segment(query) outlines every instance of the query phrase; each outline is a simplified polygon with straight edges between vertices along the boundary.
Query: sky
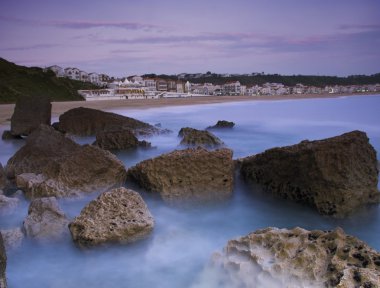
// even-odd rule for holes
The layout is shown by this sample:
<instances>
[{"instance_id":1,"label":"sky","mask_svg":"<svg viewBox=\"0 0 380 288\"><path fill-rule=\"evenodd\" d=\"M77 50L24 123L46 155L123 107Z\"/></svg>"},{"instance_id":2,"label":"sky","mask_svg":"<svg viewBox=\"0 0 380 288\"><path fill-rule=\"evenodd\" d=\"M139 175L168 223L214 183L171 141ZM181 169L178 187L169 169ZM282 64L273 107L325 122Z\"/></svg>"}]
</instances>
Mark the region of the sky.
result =
<instances>
[{"instance_id":1,"label":"sky","mask_svg":"<svg viewBox=\"0 0 380 288\"><path fill-rule=\"evenodd\" d=\"M0 57L20 65L45 67L56 64L65 67L76 67L87 72L105 73L117 77L139 74L153 73L160 74L203 73L210 71L216 73L251 73L258 72L283 74L330 75L344 76L358 74L372 74L380 72L380 0L135 0L90 0L0 0Z\"/></svg>"}]
</instances>

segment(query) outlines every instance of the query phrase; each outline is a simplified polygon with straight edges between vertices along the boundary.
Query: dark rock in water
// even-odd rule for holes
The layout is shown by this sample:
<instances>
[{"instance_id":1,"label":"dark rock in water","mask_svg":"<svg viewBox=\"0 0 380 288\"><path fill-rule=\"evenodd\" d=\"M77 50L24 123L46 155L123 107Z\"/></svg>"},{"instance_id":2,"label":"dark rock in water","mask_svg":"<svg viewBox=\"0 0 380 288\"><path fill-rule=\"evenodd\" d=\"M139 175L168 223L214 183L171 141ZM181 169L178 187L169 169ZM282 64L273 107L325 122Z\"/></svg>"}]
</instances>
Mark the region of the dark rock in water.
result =
<instances>
[{"instance_id":1,"label":"dark rock in water","mask_svg":"<svg viewBox=\"0 0 380 288\"><path fill-rule=\"evenodd\" d=\"M16 103L15 107L14 112L11 119L11 135L28 135L42 124L50 125L51 121L51 108L52 106L48 97L37 97L25 96L19 98Z\"/></svg>"},{"instance_id":2,"label":"dark rock in water","mask_svg":"<svg viewBox=\"0 0 380 288\"><path fill-rule=\"evenodd\" d=\"M96 140L93 144L103 149L108 150L124 150L129 149L136 148L140 146L145 147L150 147L150 143L145 141L139 141L135 135L133 134L131 130L119 130L115 131L108 131L98 132L96 135Z\"/></svg>"},{"instance_id":3,"label":"dark rock in water","mask_svg":"<svg viewBox=\"0 0 380 288\"><path fill-rule=\"evenodd\" d=\"M5 130L2 135L2 139L4 140L8 140L23 139L20 135L14 135L10 132L12 131L6 130Z\"/></svg>"},{"instance_id":4,"label":"dark rock in water","mask_svg":"<svg viewBox=\"0 0 380 288\"><path fill-rule=\"evenodd\" d=\"M7 258L5 249L3 241L2 235L0 232L0 288L5 288L7 287L6 274L5 275L6 270Z\"/></svg>"},{"instance_id":5,"label":"dark rock in water","mask_svg":"<svg viewBox=\"0 0 380 288\"><path fill-rule=\"evenodd\" d=\"M137 135L148 135L161 132L159 129L147 123L131 118L113 113L87 108L80 107L72 109L66 112L59 117L59 123L56 128L60 131L64 131L71 134L83 136L95 135L96 133L104 131L121 130L128 129L133 131Z\"/></svg>"},{"instance_id":6,"label":"dark rock in water","mask_svg":"<svg viewBox=\"0 0 380 288\"><path fill-rule=\"evenodd\" d=\"M210 132L209 131L193 129L194 128L184 127L186 128L181 128L178 135L179 137L183 137L180 143L181 145L192 146L200 146L206 148L216 148L221 146L225 144L220 140L220 139Z\"/></svg>"},{"instance_id":7,"label":"dark rock in water","mask_svg":"<svg viewBox=\"0 0 380 288\"><path fill-rule=\"evenodd\" d=\"M64 213L58 205L57 199L54 197L44 197L35 199L31 202L28 211L28 215L23 222L23 226L25 230L27 236L33 238L41 240L45 239L49 239L54 240L58 239L66 232L68 232L68 227L69 221Z\"/></svg>"},{"instance_id":8,"label":"dark rock in water","mask_svg":"<svg viewBox=\"0 0 380 288\"><path fill-rule=\"evenodd\" d=\"M303 141L299 144L292 146L270 149L262 153L243 159L241 166L241 173L245 180L263 185L265 189L277 195L316 207L320 214L342 217L367 204L378 203L380 194L377 189L378 175L376 152L369 142L365 132L354 131L340 136L318 141Z\"/></svg>"},{"instance_id":9,"label":"dark rock in water","mask_svg":"<svg viewBox=\"0 0 380 288\"><path fill-rule=\"evenodd\" d=\"M149 191L158 192L165 201L170 202L216 201L231 197L233 186L233 170L232 151L228 149L223 149L212 151L208 151L202 148L194 149L179 150L151 159L143 161L128 170L128 175L130 179L136 182L142 187Z\"/></svg>"},{"instance_id":10,"label":"dark rock in water","mask_svg":"<svg viewBox=\"0 0 380 288\"><path fill-rule=\"evenodd\" d=\"M3 167L1 163L0 164L0 190L4 189L6 187L7 183L7 179L4 168Z\"/></svg>"},{"instance_id":11,"label":"dark rock in water","mask_svg":"<svg viewBox=\"0 0 380 288\"><path fill-rule=\"evenodd\" d=\"M119 160L111 153L91 145L86 145L82 146L74 142L49 126L41 125L39 129L35 130L28 138L25 145L8 161L6 168L9 177L16 177L17 186L22 189L29 198L47 197L51 196L62 197L77 195L82 192L105 191L113 187L122 185L126 177L126 172L123 163Z\"/></svg>"},{"instance_id":12,"label":"dark rock in water","mask_svg":"<svg viewBox=\"0 0 380 288\"><path fill-rule=\"evenodd\" d=\"M148 236L154 227L154 220L144 201L138 193L128 189L122 188L118 188L107 192L102 193L98 198L90 202L87 206L83 208L79 216L74 219L69 225L69 227L73 240L82 248L101 244L109 242L128 243L142 239Z\"/></svg>"},{"instance_id":13,"label":"dark rock in water","mask_svg":"<svg viewBox=\"0 0 380 288\"><path fill-rule=\"evenodd\" d=\"M207 129L217 129L232 128L236 125L234 124L236 123L224 120L221 120L217 121L216 125L207 127Z\"/></svg>"},{"instance_id":14,"label":"dark rock in water","mask_svg":"<svg viewBox=\"0 0 380 288\"><path fill-rule=\"evenodd\" d=\"M380 275L380 265L375 261L380 261L380 254L362 241L352 236L346 235L341 228L331 231L314 230L310 231L300 228L289 229L267 228L249 234L238 239L229 241L222 254L215 254L209 269L214 269L222 274L227 285L221 287L278 287L379 287ZM228 282L234 285L228 286Z\"/></svg>"}]
</instances>

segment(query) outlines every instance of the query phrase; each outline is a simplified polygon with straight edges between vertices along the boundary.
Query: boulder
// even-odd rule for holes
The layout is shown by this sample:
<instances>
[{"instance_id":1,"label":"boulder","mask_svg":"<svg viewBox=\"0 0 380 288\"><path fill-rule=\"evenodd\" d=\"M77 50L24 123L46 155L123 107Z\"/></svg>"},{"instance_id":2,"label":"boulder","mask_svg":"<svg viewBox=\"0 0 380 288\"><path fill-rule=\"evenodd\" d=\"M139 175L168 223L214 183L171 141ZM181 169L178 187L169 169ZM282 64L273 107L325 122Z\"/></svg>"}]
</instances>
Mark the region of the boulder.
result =
<instances>
[{"instance_id":1,"label":"boulder","mask_svg":"<svg viewBox=\"0 0 380 288\"><path fill-rule=\"evenodd\" d=\"M4 130L3 134L2 135L2 140L9 140L20 139L24 139L19 135L12 135L11 131L9 130Z\"/></svg>"},{"instance_id":2,"label":"boulder","mask_svg":"<svg viewBox=\"0 0 380 288\"><path fill-rule=\"evenodd\" d=\"M220 140L220 139L210 132L205 130L199 130L187 127L180 129L178 136L183 138L181 139L180 145L190 146L194 147L199 146L206 148L216 148L221 146L225 144Z\"/></svg>"},{"instance_id":3,"label":"boulder","mask_svg":"<svg viewBox=\"0 0 380 288\"><path fill-rule=\"evenodd\" d=\"M0 233L0 288L5 288L7 287L6 274L5 275L6 270L7 258L5 249L1 232Z\"/></svg>"},{"instance_id":4,"label":"boulder","mask_svg":"<svg viewBox=\"0 0 380 288\"><path fill-rule=\"evenodd\" d=\"M256 231L238 239L229 241L223 252L215 255L210 266L222 274L227 285L221 287L337 287L378 287L380 276L380 254L362 241L352 236L346 235L342 229L338 228L333 231L325 231L317 230L309 231L298 227L293 229L268 228Z\"/></svg>"},{"instance_id":5,"label":"boulder","mask_svg":"<svg viewBox=\"0 0 380 288\"><path fill-rule=\"evenodd\" d=\"M224 120L219 120L214 126L210 126L205 129L219 129L232 128L236 125L234 124L236 123L228 121Z\"/></svg>"},{"instance_id":6,"label":"boulder","mask_svg":"<svg viewBox=\"0 0 380 288\"><path fill-rule=\"evenodd\" d=\"M98 198L92 201L86 206L82 210L79 216L74 219L69 225L69 228L73 239L81 248L102 244L109 242L128 243L142 239L148 236L154 227L154 220L144 201L138 193L125 188L119 188L106 192L102 193Z\"/></svg>"},{"instance_id":7,"label":"boulder","mask_svg":"<svg viewBox=\"0 0 380 288\"><path fill-rule=\"evenodd\" d=\"M32 133L28 138L25 145L8 161L6 169L9 177L16 177L17 186L23 190L28 198L48 197L50 196L63 197L77 195L82 192L105 191L113 187L122 185L126 177L126 172L123 163L112 154L97 147L90 145L81 146L49 126L41 125L41 127Z\"/></svg>"},{"instance_id":8,"label":"boulder","mask_svg":"<svg viewBox=\"0 0 380 288\"><path fill-rule=\"evenodd\" d=\"M135 135L133 134L131 130L118 130L116 131L104 131L96 133L96 140L93 144L103 149L108 150L124 150L131 149L139 147L150 147L150 143L145 141L139 141Z\"/></svg>"},{"instance_id":9,"label":"boulder","mask_svg":"<svg viewBox=\"0 0 380 288\"><path fill-rule=\"evenodd\" d=\"M2 194L0 194L0 212L5 212L3 211L11 210L16 207L19 203L20 202L18 198L16 198L8 197Z\"/></svg>"},{"instance_id":10,"label":"boulder","mask_svg":"<svg viewBox=\"0 0 380 288\"><path fill-rule=\"evenodd\" d=\"M6 250L16 249L21 246L22 242L24 238L24 235L21 228L19 227L16 228L3 230L0 230L1 233L3 237L4 247L5 245Z\"/></svg>"},{"instance_id":11,"label":"boulder","mask_svg":"<svg viewBox=\"0 0 380 288\"><path fill-rule=\"evenodd\" d=\"M35 199L31 202L28 211L28 215L23 222L23 226L27 237L38 239L40 240L45 239L59 239L64 233L68 231L67 229L69 221L63 211L61 210L55 197L44 197Z\"/></svg>"},{"instance_id":12,"label":"boulder","mask_svg":"<svg viewBox=\"0 0 380 288\"><path fill-rule=\"evenodd\" d=\"M49 98L41 96L39 97L24 96L17 99L15 107L14 112L11 118L11 135L28 135L42 124L50 125L51 121L51 108L52 106Z\"/></svg>"},{"instance_id":13,"label":"boulder","mask_svg":"<svg viewBox=\"0 0 380 288\"><path fill-rule=\"evenodd\" d=\"M85 136L94 135L99 132L113 130L121 130L128 129L133 131L137 135L142 134L146 135L157 133L161 130L147 123L131 118L113 113L87 108L80 107L72 109L66 112L59 117L59 122L56 126L57 129L75 135Z\"/></svg>"},{"instance_id":14,"label":"boulder","mask_svg":"<svg viewBox=\"0 0 380 288\"><path fill-rule=\"evenodd\" d=\"M4 168L3 167L1 163L0 164L0 190L3 190L7 185L7 179Z\"/></svg>"},{"instance_id":15,"label":"boulder","mask_svg":"<svg viewBox=\"0 0 380 288\"><path fill-rule=\"evenodd\" d=\"M128 175L130 179L136 182L142 187L149 191L160 193L162 199L168 202L189 201L204 201L221 200L231 196L233 187L233 170L232 151L228 149L221 149L213 151L208 151L202 148L195 149L177 150L176 151L143 161L128 170Z\"/></svg>"},{"instance_id":16,"label":"boulder","mask_svg":"<svg viewBox=\"0 0 380 288\"><path fill-rule=\"evenodd\" d=\"M290 199L313 206L322 214L338 217L343 217L360 207L373 203L378 203L380 194L377 189L378 175L376 152L369 142L365 132L354 131L339 136L317 141L303 141L299 144L291 146L271 149L259 154L243 159L240 170L243 177L246 181L261 184L267 190L286 199Z\"/></svg>"}]
</instances>

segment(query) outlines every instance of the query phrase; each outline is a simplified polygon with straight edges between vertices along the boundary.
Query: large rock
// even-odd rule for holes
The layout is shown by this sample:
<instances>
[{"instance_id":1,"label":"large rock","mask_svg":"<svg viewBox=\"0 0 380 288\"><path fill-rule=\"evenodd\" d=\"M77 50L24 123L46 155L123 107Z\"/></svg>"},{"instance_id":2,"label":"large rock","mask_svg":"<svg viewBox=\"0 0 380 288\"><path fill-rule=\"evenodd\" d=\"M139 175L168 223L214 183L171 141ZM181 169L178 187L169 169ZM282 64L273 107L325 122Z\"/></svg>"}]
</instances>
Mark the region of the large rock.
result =
<instances>
[{"instance_id":1,"label":"large rock","mask_svg":"<svg viewBox=\"0 0 380 288\"><path fill-rule=\"evenodd\" d=\"M68 227L69 221L63 211L61 210L55 197L44 197L35 199L31 202L28 211L28 215L23 222L23 226L27 237L33 238L41 240L46 239L58 239L66 232L68 232Z\"/></svg>"},{"instance_id":2,"label":"large rock","mask_svg":"<svg viewBox=\"0 0 380 288\"><path fill-rule=\"evenodd\" d=\"M51 106L50 99L42 96L38 97L25 96L18 98L15 107L14 112L11 118L11 135L29 135L32 131L36 129L42 124L50 125L51 121Z\"/></svg>"},{"instance_id":3,"label":"large rock","mask_svg":"<svg viewBox=\"0 0 380 288\"><path fill-rule=\"evenodd\" d=\"M123 150L135 148L140 147L150 147L150 143L145 141L139 141L135 135L133 134L131 130L118 130L116 131L105 131L96 133L96 140L93 144L103 149L108 150Z\"/></svg>"},{"instance_id":4,"label":"large rock","mask_svg":"<svg viewBox=\"0 0 380 288\"><path fill-rule=\"evenodd\" d=\"M16 177L17 186L25 191L28 198L47 197L51 196L62 197L76 195L82 192L105 191L113 187L122 185L126 177L126 172L123 163L112 154L97 147L90 145L81 146L48 126L42 125L29 136L25 145L8 161L6 169L9 177Z\"/></svg>"},{"instance_id":5,"label":"large rock","mask_svg":"<svg viewBox=\"0 0 380 288\"><path fill-rule=\"evenodd\" d=\"M222 254L215 254L210 268L219 269L226 285L218 287L307 287L379 287L380 279L380 253L372 249L362 241L352 236L346 235L342 229L338 228L333 231L326 231L316 230L310 231L299 228L289 229L268 228L259 230L241 238L229 241Z\"/></svg>"},{"instance_id":6,"label":"large rock","mask_svg":"<svg viewBox=\"0 0 380 288\"><path fill-rule=\"evenodd\" d=\"M23 233L21 228L20 227L16 227L17 228L6 229L4 230L0 230L1 234L2 234L3 238L4 245L7 251L9 250L16 249L21 245L24 238L24 233Z\"/></svg>"},{"instance_id":7,"label":"large rock","mask_svg":"<svg viewBox=\"0 0 380 288\"><path fill-rule=\"evenodd\" d=\"M128 170L128 174L130 178L148 191L158 192L164 200L169 202L184 201L220 200L228 197L232 194L233 182L233 170L232 151L228 149L222 149L214 151L208 151L202 148L194 149L179 150L151 159L143 161Z\"/></svg>"},{"instance_id":8,"label":"large rock","mask_svg":"<svg viewBox=\"0 0 380 288\"><path fill-rule=\"evenodd\" d=\"M199 130L187 127L180 129L178 136L183 138L182 139L180 143L182 145L194 147L199 146L206 148L216 148L221 146L225 144L220 140L220 139L210 132L205 130Z\"/></svg>"},{"instance_id":9,"label":"large rock","mask_svg":"<svg viewBox=\"0 0 380 288\"><path fill-rule=\"evenodd\" d=\"M224 120L219 120L214 126L210 126L206 128L209 129L219 129L232 128L236 125L234 124L236 123L228 121Z\"/></svg>"},{"instance_id":10,"label":"large rock","mask_svg":"<svg viewBox=\"0 0 380 288\"><path fill-rule=\"evenodd\" d=\"M74 219L69 225L69 227L73 240L81 247L85 247L97 245L109 242L128 243L147 237L154 227L154 220L141 196L136 192L123 188L117 188L102 194L96 199L90 202L87 206L83 208L79 216Z\"/></svg>"},{"instance_id":11,"label":"large rock","mask_svg":"<svg viewBox=\"0 0 380 288\"><path fill-rule=\"evenodd\" d=\"M0 190L1 190L5 188L7 184L7 180L6 176L5 171L1 163L0 164Z\"/></svg>"},{"instance_id":12,"label":"large rock","mask_svg":"<svg viewBox=\"0 0 380 288\"><path fill-rule=\"evenodd\" d=\"M378 203L380 194L377 189L378 175L376 152L370 144L365 132L354 131L340 136L318 141L303 141L299 144L292 146L271 149L259 154L243 159L241 167L241 175L248 181L263 185L265 189L277 195L316 207L321 214L332 215L338 217L343 217L363 205L371 203Z\"/></svg>"},{"instance_id":13,"label":"large rock","mask_svg":"<svg viewBox=\"0 0 380 288\"><path fill-rule=\"evenodd\" d=\"M6 270L7 258L2 236L1 231L0 233L0 288L5 288L7 287L6 274L5 275Z\"/></svg>"},{"instance_id":14,"label":"large rock","mask_svg":"<svg viewBox=\"0 0 380 288\"><path fill-rule=\"evenodd\" d=\"M66 112L59 117L58 129L75 135L85 136L94 135L99 132L113 130L119 130L128 129L133 131L136 135L141 134L148 134L159 133L159 129L147 123L131 118L113 113L87 108L80 107L72 109Z\"/></svg>"}]
</instances>

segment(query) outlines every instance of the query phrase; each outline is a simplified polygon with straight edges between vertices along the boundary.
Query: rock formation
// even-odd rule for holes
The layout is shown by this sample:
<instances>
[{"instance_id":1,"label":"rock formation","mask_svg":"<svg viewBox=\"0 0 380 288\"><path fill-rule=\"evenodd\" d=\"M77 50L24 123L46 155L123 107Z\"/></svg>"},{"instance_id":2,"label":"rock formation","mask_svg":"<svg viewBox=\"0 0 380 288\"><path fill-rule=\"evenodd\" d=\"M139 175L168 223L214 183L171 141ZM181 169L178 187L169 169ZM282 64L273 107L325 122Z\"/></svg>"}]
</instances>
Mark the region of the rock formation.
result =
<instances>
[{"instance_id":1,"label":"rock formation","mask_svg":"<svg viewBox=\"0 0 380 288\"><path fill-rule=\"evenodd\" d=\"M183 138L182 139L180 143L182 145L194 147L199 146L206 148L216 148L221 146L225 144L220 140L220 139L210 132L209 131L193 129L193 128L186 127L180 129L178 136Z\"/></svg>"},{"instance_id":2,"label":"rock formation","mask_svg":"<svg viewBox=\"0 0 380 288\"><path fill-rule=\"evenodd\" d=\"M50 125L51 121L51 106L50 99L42 96L38 97L25 96L19 98L16 102L14 112L11 118L11 135L28 135L42 124Z\"/></svg>"},{"instance_id":3,"label":"rock formation","mask_svg":"<svg viewBox=\"0 0 380 288\"><path fill-rule=\"evenodd\" d=\"M3 230L0 230L1 233L3 237L4 247L5 245L6 250L16 249L17 248L21 245L24 238L24 235L21 228L19 227L16 228Z\"/></svg>"},{"instance_id":4,"label":"rock formation","mask_svg":"<svg viewBox=\"0 0 380 288\"><path fill-rule=\"evenodd\" d=\"M363 205L371 203L378 203L380 194L377 189L378 175L376 152L369 142L365 132L354 131L340 136L318 141L303 141L299 144L292 146L270 149L262 153L243 159L241 166L241 174L245 180L263 185L265 189L277 195L316 207L321 214L343 217Z\"/></svg>"},{"instance_id":5,"label":"rock formation","mask_svg":"<svg viewBox=\"0 0 380 288\"><path fill-rule=\"evenodd\" d=\"M6 274L5 275L6 270L7 258L5 248L3 242L2 234L0 232L0 288L5 288L7 287Z\"/></svg>"},{"instance_id":6,"label":"rock formation","mask_svg":"<svg viewBox=\"0 0 380 288\"><path fill-rule=\"evenodd\" d=\"M8 177L16 177L16 182L18 187L24 190L26 196L30 198L55 196L62 197L76 195L82 192L105 191L112 187L119 186L124 183L126 176L126 172L123 163L112 154L97 147L90 145L81 146L50 127L42 124L41 127L33 132L28 138L26 143L8 162L6 168Z\"/></svg>"},{"instance_id":7,"label":"rock formation","mask_svg":"<svg viewBox=\"0 0 380 288\"><path fill-rule=\"evenodd\" d=\"M5 140L24 139L19 135L12 135L11 131L7 130L4 130L3 134L2 135L2 139Z\"/></svg>"},{"instance_id":8,"label":"rock formation","mask_svg":"<svg viewBox=\"0 0 380 288\"><path fill-rule=\"evenodd\" d=\"M23 226L27 237L33 238L41 240L46 239L59 239L64 233L68 231L67 226L68 228L69 221L63 211L61 210L55 197L44 197L35 199L31 202L28 211L28 215L23 222Z\"/></svg>"},{"instance_id":9,"label":"rock formation","mask_svg":"<svg viewBox=\"0 0 380 288\"><path fill-rule=\"evenodd\" d=\"M123 129L125 130L108 131L104 131L96 133L96 140L93 144L103 149L108 150L123 150L135 148L140 147L146 147L144 148L150 147L150 143L145 141L139 141L135 135L129 130Z\"/></svg>"},{"instance_id":10,"label":"rock formation","mask_svg":"<svg viewBox=\"0 0 380 288\"><path fill-rule=\"evenodd\" d=\"M76 135L85 136L94 135L99 132L113 130L119 130L128 129L133 131L136 135L143 134L150 134L159 133L159 129L147 123L131 118L113 113L87 108L80 107L72 109L66 112L59 117L59 123L55 125L61 131Z\"/></svg>"},{"instance_id":11,"label":"rock formation","mask_svg":"<svg viewBox=\"0 0 380 288\"><path fill-rule=\"evenodd\" d=\"M202 148L194 149L179 150L150 159L141 162L128 170L128 176L142 187L149 191L160 193L161 197L167 202L188 201L205 201L220 200L228 197L232 194L233 184L233 170L232 151L228 149L221 149L213 151L208 151Z\"/></svg>"},{"instance_id":12,"label":"rock formation","mask_svg":"<svg viewBox=\"0 0 380 288\"><path fill-rule=\"evenodd\" d=\"M19 203L19 199L17 198L8 197L4 195L0 194L0 212L4 212L4 210L7 211L7 210L15 208Z\"/></svg>"},{"instance_id":13,"label":"rock formation","mask_svg":"<svg viewBox=\"0 0 380 288\"><path fill-rule=\"evenodd\" d=\"M299 228L289 229L268 228L259 230L241 238L229 241L222 254L214 255L211 267L219 270L225 278L226 286L221 287L229 287L227 283L232 283L237 287L351 287L379 287L380 279L380 254L358 239L352 236L346 235L342 229L338 228L333 231L326 231L316 230L310 231Z\"/></svg>"},{"instance_id":14,"label":"rock formation","mask_svg":"<svg viewBox=\"0 0 380 288\"><path fill-rule=\"evenodd\" d=\"M2 190L6 187L7 181L7 180L6 176L5 171L1 163L0 164L0 190Z\"/></svg>"},{"instance_id":15,"label":"rock formation","mask_svg":"<svg viewBox=\"0 0 380 288\"><path fill-rule=\"evenodd\" d=\"M141 196L136 192L123 188L118 188L107 192L102 193L98 198L90 202L87 206L83 208L79 216L74 219L69 225L70 232L75 243L82 247L92 246L110 242L126 243L133 242L146 237L152 230L154 226L154 220Z\"/></svg>"},{"instance_id":16,"label":"rock formation","mask_svg":"<svg viewBox=\"0 0 380 288\"><path fill-rule=\"evenodd\" d=\"M224 120L219 120L214 126L210 126L206 128L209 129L217 129L232 128L236 125L234 124L236 123Z\"/></svg>"}]
</instances>

